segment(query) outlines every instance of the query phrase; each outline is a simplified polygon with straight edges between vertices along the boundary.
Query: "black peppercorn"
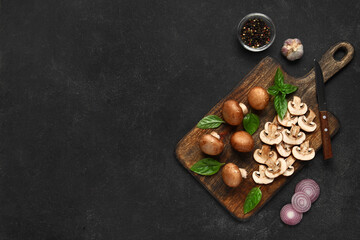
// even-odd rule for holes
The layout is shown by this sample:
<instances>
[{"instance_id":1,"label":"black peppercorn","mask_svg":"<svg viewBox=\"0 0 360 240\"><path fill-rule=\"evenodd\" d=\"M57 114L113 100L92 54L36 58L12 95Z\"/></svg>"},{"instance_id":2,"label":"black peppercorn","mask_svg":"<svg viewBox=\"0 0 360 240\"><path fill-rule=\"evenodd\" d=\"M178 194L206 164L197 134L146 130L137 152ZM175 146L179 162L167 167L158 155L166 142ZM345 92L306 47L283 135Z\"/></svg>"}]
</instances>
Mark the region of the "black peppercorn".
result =
<instances>
[{"instance_id":1,"label":"black peppercorn","mask_svg":"<svg viewBox=\"0 0 360 240\"><path fill-rule=\"evenodd\" d=\"M240 36L245 45L247 45L250 47L254 48L258 48L268 44L270 41L271 34L271 30L269 26L261 19L257 18L251 18L253 19L248 19L244 24L241 29Z\"/></svg>"}]
</instances>

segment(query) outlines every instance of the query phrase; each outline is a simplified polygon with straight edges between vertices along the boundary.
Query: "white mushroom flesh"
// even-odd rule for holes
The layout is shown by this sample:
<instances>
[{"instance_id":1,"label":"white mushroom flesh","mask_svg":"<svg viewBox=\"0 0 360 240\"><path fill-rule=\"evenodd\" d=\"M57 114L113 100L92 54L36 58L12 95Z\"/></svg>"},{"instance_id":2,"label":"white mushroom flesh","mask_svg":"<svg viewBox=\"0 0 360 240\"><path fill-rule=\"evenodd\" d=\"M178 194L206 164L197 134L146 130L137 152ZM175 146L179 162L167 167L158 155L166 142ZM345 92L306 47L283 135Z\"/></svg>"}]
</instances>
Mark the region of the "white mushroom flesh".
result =
<instances>
[{"instance_id":1,"label":"white mushroom flesh","mask_svg":"<svg viewBox=\"0 0 360 240\"><path fill-rule=\"evenodd\" d=\"M315 119L316 115L311 109L309 109L309 113L307 117L303 116L299 117L298 122L298 124L303 131L310 132L314 132L316 130L317 126L317 125L313 120Z\"/></svg>"},{"instance_id":2,"label":"white mushroom flesh","mask_svg":"<svg viewBox=\"0 0 360 240\"><path fill-rule=\"evenodd\" d=\"M266 167L262 165L259 166L259 171L254 171L252 175L254 182L260 184L268 184L272 183L274 179L273 179L266 177L265 173Z\"/></svg>"},{"instance_id":3,"label":"white mushroom flesh","mask_svg":"<svg viewBox=\"0 0 360 240\"><path fill-rule=\"evenodd\" d=\"M302 103L300 98L296 96L294 96L293 100L288 102L288 110L292 115L301 116L299 115L304 115L307 111L307 105L304 103Z\"/></svg>"},{"instance_id":4,"label":"white mushroom flesh","mask_svg":"<svg viewBox=\"0 0 360 240\"><path fill-rule=\"evenodd\" d=\"M294 157L299 160L306 161L312 160L315 156L315 151L314 149L309 147L309 141L305 141L304 143L299 146L301 147L297 146L293 147L292 152Z\"/></svg>"}]
</instances>

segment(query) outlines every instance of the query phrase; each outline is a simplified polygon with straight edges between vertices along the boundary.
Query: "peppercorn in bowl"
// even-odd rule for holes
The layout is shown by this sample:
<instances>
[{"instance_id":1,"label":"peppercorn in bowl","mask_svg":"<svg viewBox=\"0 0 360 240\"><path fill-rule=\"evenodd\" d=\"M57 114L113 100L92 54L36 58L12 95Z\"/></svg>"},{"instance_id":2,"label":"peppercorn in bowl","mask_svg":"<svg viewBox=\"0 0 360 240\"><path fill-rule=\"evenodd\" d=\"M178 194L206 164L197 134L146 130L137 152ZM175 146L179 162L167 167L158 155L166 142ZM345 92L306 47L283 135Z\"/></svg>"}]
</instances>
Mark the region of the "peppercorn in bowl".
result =
<instances>
[{"instance_id":1,"label":"peppercorn in bowl","mask_svg":"<svg viewBox=\"0 0 360 240\"><path fill-rule=\"evenodd\" d=\"M262 51L266 49L271 46L275 39L276 33L275 26L272 20L267 16L263 14L259 13L252 13L247 15L242 19L238 25L237 30L237 35L240 42L243 47L249 51L258 52Z\"/></svg>"}]
</instances>

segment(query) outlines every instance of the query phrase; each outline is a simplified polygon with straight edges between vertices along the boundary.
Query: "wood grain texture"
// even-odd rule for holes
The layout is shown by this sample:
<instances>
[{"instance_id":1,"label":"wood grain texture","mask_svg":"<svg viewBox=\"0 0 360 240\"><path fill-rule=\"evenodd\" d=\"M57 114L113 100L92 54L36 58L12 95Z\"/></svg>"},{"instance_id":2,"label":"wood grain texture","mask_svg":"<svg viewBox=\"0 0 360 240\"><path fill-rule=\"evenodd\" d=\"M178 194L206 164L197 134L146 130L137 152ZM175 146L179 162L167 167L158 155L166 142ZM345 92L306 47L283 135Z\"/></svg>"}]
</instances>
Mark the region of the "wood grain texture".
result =
<instances>
[{"instance_id":1,"label":"wood grain texture","mask_svg":"<svg viewBox=\"0 0 360 240\"><path fill-rule=\"evenodd\" d=\"M260 186L253 181L251 176L253 171L257 171L260 165L254 161L252 156L253 152L247 153L240 153L233 150L229 143L231 132L243 129L242 125L235 127L230 127L224 124L215 131L224 136L225 147L223 153L215 159L225 163L234 163L241 168L245 168L248 173L248 178L243 181L239 187L235 188L229 188L222 181L220 172L212 176L201 176L191 171L190 168L194 163L207 156L200 151L198 144L199 139L203 134L210 133L214 129L209 129L205 130L194 127L178 144L176 148L176 156L180 162L233 216L239 220L243 220L247 219L253 215L269 201L291 177L280 176L272 183L268 185L260 185L263 196L261 201L255 209L246 215L243 214L243 205L247 194L253 187ZM273 84L273 80L277 68L282 66L271 57L266 57L249 73L245 77L234 89L211 109L206 115L215 115L222 116L221 109L223 104L226 100L233 99L248 106L247 95L251 88L255 86L260 86L266 89ZM352 59L354 52L353 48L350 43L342 42L331 47L323 56L319 62L324 74L324 80L325 82L342 68ZM295 94L301 98L317 115L314 121L320 126L318 106L316 98L315 79L314 68L302 78L295 78L289 75L282 69L286 83L290 83L299 87ZM272 100L265 109L261 111L254 111L260 118L260 129L263 129L266 122L272 121L276 114ZM315 132L307 135L307 139L310 140L310 146L317 150L321 148L321 134L318 127ZM340 126L338 120L330 113L328 114L329 126L329 132L331 136L335 135ZM347 53L341 61L336 61L333 57L334 53L341 48L346 48ZM255 149L261 148L261 142L259 138L259 130L253 136L255 143ZM299 171L306 163L297 160L293 165L295 169L295 173ZM293 94L287 98L292 99ZM230 134L226 134L230 130Z\"/></svg>"}]
</instances>

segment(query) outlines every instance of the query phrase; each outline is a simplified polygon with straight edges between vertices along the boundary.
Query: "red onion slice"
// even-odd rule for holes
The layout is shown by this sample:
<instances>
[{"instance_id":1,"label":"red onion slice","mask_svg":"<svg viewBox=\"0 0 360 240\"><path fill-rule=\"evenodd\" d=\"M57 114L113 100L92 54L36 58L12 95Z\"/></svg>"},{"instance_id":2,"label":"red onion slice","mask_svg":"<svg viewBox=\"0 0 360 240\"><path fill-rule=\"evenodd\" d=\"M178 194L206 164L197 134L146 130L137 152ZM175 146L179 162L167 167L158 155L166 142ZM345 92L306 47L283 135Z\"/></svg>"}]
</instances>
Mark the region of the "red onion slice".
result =
<instances>
[{"instance_id":1,"label":"red onion slice","mask_svg":"<svg viewBox=\"0 0 360 240\"><path fill-rule=\"evenodd\" d=\"M285 224L290 225L295 225L299 223L302 220L303 214L298 212L293 208L292 204L287 204L281 209L280 216L281 219Z\"/></svg>"},{"instance_id":2,"label":"red onion slice","mask_svg":"<svg viewBox=\"0 0 360 240\"><path fill-rule=\"evenodd\" d=\"M303 192L296 192L292 197L291 202L294 209L298 212L303 213L308 211L311 207L311 200L307 194Z\"/></svg>"},{"instance_id":3,"label":"red onion slice","mask_svg":"<svg viewBox=\"0 0 360 240\"><path fill-rule=\"evenodd\" d=\"M295 192L303 192L307 194L310 198L312 203L316 201L320 194L320 188L319 186L314 180L310 179L305 179L301 181L296 185Z\"/></svg>"}]
</instances>

